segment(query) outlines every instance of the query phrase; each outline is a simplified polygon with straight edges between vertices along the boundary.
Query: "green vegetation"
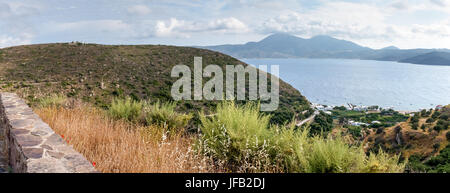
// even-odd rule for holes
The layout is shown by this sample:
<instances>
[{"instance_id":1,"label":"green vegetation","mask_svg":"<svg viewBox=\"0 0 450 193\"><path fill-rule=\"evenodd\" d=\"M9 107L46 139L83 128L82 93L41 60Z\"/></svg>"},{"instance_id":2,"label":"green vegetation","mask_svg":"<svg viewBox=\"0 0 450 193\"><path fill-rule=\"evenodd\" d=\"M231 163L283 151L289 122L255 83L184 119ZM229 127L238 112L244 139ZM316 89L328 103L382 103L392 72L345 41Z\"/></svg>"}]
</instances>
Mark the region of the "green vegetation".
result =
<instances>
[{"instance_id":1,"label":"green vegetation","mask_svg":"<svg viewBox=\"0 0 450 193\"><path fill-rule=\"evenodd\" d=\"M348 126L344 126L348 129L348 133L349 133L356 139L357 139L362 136L361 135L362 128L358 126L346 125Z\"/></svg>"},{"instance_id":2,"label":"green vegetation","mask_svg":"<svg viewBox=\"0 0 450 193\"><path fill-rule=\"evenodd\" d=\"M300 128L296 130L294 126L285 126L269 125L270 116L261 114L256 105L249 104L242 106L237 106L233 102L218 104L215 116L207 116L201 113L201 135L196 147L202 153L213 158L217 162L232 171L259 172L277 171L292 172L322 172L327 173L350 172L403 172L404 164L398 164L399 156L390 156L384 153L366 155L361 146L350 146L339 137L335 138L318 135L310 137L309 128Z\"/></svg>"},{"instance_id":3,"label":"green vegetation","mask_svg":"<svg viewBox=\"0 0 450 193\"><path fill-rule=\"evenodd\" d=\"M382 123L380 124L372 124L371 127L376 127L374 128L383 127L389 127L393 126L397 123L405 121L408 119L408 116L401 114L396 111L390 109L388 110L382 110L381 112L375 113L367 113L363 111L359 111L349 110L345 109L345 107L335 107L332 111L333 120L334 119L342 120L339 122L344 122L344 120L351 120L364 123L371 123L374 121L378 121Z\"/></svg>"},{"instance_id":4,"label":"green vegetation","mask_svg":"<svg viewBox=\"0 0 450 193\"><path fill-rule=\"evenodd\" d=\"M424 157L423 157L416 155L410 157L408 165L408 169L412 172L419 172L440 173L449 173L450 171L450 145L448 145L442 150L441 150L438 156L433 157L427 161L424 162Z\"/></svg>"},{"instance_id":5,"label":"green vegetation","mask_svg":"<svg viewBox=\"0 0 450 193\"><path fill-rule=\"evenodd\" d=\"M176 103L172 102L160 103L160 101L155 102L157 103L151 104L147 104L144 109L145 121L146 124L154 124L171 129L175 129L179 130L187 127L188 124L193 115L187 114L179 113L175 111Z\"/></svg>"},{"instance_id":6,"label":"green vegetation","mask_svg":"<svg viewBox=\"0 0 450 193\"><path fill-rule=\"evenodd\" d=\"M77 98L101 108L107 109L114 98L121 98L130 97L134 100L148 100L165 102L172 101L170 90L173 83L178 79L170 76L172 67L179 64L188 65L193 72L194 56L203 57L203 65L212 64L218 65L225 70L225 65L240 65L247 66L247 64L229 56L216 52L203 49L184 47L149 45L123 46L88 44L75 44L59 43L57 44L46 44L14 47L1 49L0 72L0 79L7 80L0 84L2 91L17 92L24 98L39 98L54 93L61 94L71 98ZM303 119L301 112L309 108L309 102L295 89L284 81L280 81L280 109L272 113L272 123L282 123L290 120L296 115ZM202 110L207 112L215 108L218 101L203 101L185 101L179 102L175 110L179 112L194 112Z\"/></svg>"},{"instance_id":7,"label":"green vegetation","mask_svg":"<svg viewBox=\"0 0 450 193\"><path fill-rule=\"evenodd\" d=\"M163 128L180 130L181 129L186 128L193 115L190 114L179 113L175 111L176 103L172 102L162 102L158 101L153 104L149 102L137 101L129 97L123 99L118 98L113 100L108 110L108 114L112 117L116 119L124 119L133 122L145 125L155 125L163 127Z\"/></svg>"},{"instance_id":8,"label":"green vegetation","mask_svg":"<svg viewBox=\"0 0 450 193\"><path fill-rule=\"evenodd\" d=\"M446 134L446 138L449 142L450 140L450 132L449 130Z\"/></svg>"},{"instance_id":9,"label":"green vegetation","mask_svg":"<svg viewBox=\"0 0 450 193\"><path fill-rule=\"evenodd\" d=\"M42 108L53 106L63 106L67 101L68 100L66 96L56 94L52 94L52 95L40 98L35 101L37 101L35 104L37 107Z\"/></svg>"},{"instance_id":10,"label":"green vegetation","mask_svg":"<svg viewBox=\"0 0 450 193\"><path fill-rule=\"evenodd\" d=\"M138 102L128 97L124 99L120 99L118 98L113 100L109 109L108 112L111 117L118 119L125 119L129 121L136 122L137 122L140 117L142 117L142 110L144 106L144 102Z\"/></svg>"},{"instance_id":11,"label":"green vegetation","mask_svg":"<svg viewBox=\"0 0 450 193\"><path fill-rule=\"evenodd\" d=\"M321 111L314 119L314 122L310 125L311 129L311 134L321 134L325 135L332 130L333 126L333 120L331 116Z\"/></svg>"}]
</instances>

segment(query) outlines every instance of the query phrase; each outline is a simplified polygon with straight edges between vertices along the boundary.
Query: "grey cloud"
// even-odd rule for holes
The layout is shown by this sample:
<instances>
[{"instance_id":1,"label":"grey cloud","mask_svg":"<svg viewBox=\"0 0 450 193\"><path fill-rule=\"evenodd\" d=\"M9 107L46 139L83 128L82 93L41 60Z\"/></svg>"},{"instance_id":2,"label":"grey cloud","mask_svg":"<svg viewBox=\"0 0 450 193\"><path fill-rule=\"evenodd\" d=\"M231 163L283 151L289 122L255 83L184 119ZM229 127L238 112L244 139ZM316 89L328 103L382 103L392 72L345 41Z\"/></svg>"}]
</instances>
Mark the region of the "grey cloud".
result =
<instances>
[{"instance_id":1,"label":"grey cloud","mask_svg":"<svg viewBox=\"0 0 450 193\"><path fill-rule=\"evenodd\" d=\"M11 14L11 9L9 5L4 3L1 3L0 1L0 18L3 19L4 19L10 16Z\"/></svg>"}]
</instances>

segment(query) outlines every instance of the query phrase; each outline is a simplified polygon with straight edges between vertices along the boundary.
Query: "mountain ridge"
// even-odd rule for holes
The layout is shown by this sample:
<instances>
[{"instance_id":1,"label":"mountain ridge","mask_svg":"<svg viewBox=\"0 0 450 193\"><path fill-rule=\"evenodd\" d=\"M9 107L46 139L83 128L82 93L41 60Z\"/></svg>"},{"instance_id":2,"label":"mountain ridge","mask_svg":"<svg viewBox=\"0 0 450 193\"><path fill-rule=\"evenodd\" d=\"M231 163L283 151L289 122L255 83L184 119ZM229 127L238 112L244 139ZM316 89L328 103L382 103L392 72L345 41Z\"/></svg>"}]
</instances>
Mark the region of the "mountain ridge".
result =
<instances>
[{"instance_id":1,"label":"mountain ridge","mask_svg":"<svg viewBox=\"0 0 450 193\"><path fill-rule=\"evenodd\" d=\"M392 61L403 62L420 55L438 51L450 56L450 49L400 49L394 46L390 46L380 49L374 49L362 46L350 41L333 38L334 37L323 35L315 36L308 39L302 38L284 33L275 33L257 42L250 42L243 44L208 46L199 47L220 52L239 58L327 58L350 59L360 59L384 61ZM450 65L449 63L443 65Z\"/></svg>"}]
</instances>

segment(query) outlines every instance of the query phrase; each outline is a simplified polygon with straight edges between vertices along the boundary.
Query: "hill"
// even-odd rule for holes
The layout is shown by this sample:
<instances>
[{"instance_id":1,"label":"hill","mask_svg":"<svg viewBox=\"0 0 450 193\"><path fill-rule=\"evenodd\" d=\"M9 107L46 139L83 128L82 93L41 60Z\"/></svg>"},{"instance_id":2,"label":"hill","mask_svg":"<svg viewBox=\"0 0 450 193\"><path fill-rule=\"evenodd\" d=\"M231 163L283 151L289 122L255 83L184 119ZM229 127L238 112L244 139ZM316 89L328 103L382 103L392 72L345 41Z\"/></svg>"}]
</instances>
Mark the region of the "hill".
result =
<instances>
[{"instance_id":1,"label":"hill","mask_svg":"<svg viewBox=\"0 0 450 193\"><path fill-rule=\"evenodd\" d=\"M281 58L304 57L320 58L333 57L338 57L342 54L350 56L355 52L368 51L369 49L358 45L350 41L340 40L327 36L316 36L309 39L305 39L282 33L273 34L258 42L250 42L243 45L225 45L205 47L205 48L221 52L240 58Z\"/></svg>"},{"instance_id":2,"label":"hill","mask_svg":"<svg viewBox=\"0 0 450 193\"><path fill-rule=\"evenodd\" d=\"M373 49L359 45L350 41L342 40L327 36L316 36L309 39L306 39L282 33L273 34L258 42L251 42L240 45L228 45L208 46L203 48L221 52L239 58L332 58L355 59L360 59L386 61L396 61L412 63L422 62L420 64L440 65L448 63L447 59L443 59L443 55L450 54L450 50L446 49L400 49L394 46L390 46L382 49ZM430 54L434 52L439 52L439 54Z\"/></svg>"},{"instance_id":3,"label":"hill","mask_svg":"<svg viewBox=\"0 0 450 193\"><path fill-rule=\"evenodd\" d=\"M367 142L367 146L371 151L376 151L380 148L390 153L401 153L403 157L408 158L412 156L419 157L423 160L426 160L436 155L449 144L450 136L450 105L441 109L429 110L423 110L417 113L406 121L398 124L394 126L385 128L381 127L373 131L363 139Z\"/></svg>"},{"instance_id":4,"label":"hill","mask_svg":"<svg viewBox=\"0 0 450 193\"><path fill-rule=\"evenodd\" d=\"M444 52L433 52L425 54L424 54L409 58L400 61L400 62L418 64L437 65L450 65L450 53Z\"/></svg>"},{"instance_id":5,"label":"hill","mask_svg":"<svg viewBox=\"0 0 450 193\"><path fill-rule=\"evenodd\" d=\"M31 103L46 95L53 93L63 94L73 98L77 98L101 107L108 107L112 98L128 96L137 99L145 100L149 99L153 101L159 100L166 101L171 100L170 91L172 84L178 78L171 78L170 73L173 65L184 64L193 68L194 56L202 56L204 64L216 64L224 68L227 65L248 65L238 60L217 52L196 48L153 45L127 46L72 43L61 43L57 44L49 44L22 46L0 49L0 81L1 91L10 91L17 92ZM280 80L280 103L279 110L274 113L279 120L291 119L295 114L309 108L309 102L295 88ZM218 101L182 101L177 106L179 111L191 111L203 109L207 110L216 105Z\"/></svg>"},{"instance_id":6,"label":"hill","mask_svg":"<svg viewBox=\"0 0 450 193\"><path fill-rule=\"evenodd\" d=\"M394 46L387 46L389 47L385 47L380 50L399 50L399 48Z\"/></svg>"}]
</instances>

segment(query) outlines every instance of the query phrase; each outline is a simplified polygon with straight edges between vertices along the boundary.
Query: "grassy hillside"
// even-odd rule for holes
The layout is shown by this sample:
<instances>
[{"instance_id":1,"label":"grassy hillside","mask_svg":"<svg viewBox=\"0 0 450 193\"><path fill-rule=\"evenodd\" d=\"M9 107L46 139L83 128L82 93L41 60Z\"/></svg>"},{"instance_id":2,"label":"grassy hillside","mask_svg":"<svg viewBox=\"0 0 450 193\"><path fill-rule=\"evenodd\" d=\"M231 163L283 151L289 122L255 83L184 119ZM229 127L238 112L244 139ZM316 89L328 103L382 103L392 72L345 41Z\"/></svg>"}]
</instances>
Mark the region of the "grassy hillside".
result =
<instances>
[{"instance_id":1,"label":"grassy hillside","mask_svg":"<svg viewBox=\"0 0 450 193\"><path fill-rule=\"evenodd\" d=\"M417 113L405 122L400 123L395 126L386 128L379 128L373 131L365 138L371 150L376 151L380 148L391 153L401 153L403 157L407 158L412 156L419 157L423 160L429 159L430 157L438 155L440 150L444 149L449 144L450 136L450 106L446 106L441 109L424 111Z\"/></svg>"},{"instance_id":2,"label":"grassy hillside","mask_svg":"<svg viewBox=\"0 0 450 193\"><path fill-rule=\"evenodd\" d=\"M203 56L203 66L210 64L216 64L221 66L242 64L247 65L236 59L220 53L202 49L183 47L153 45L131 46L121 46L71 43L73 44L65 43L61 44L51 44L22 46L0 49L0 83L1 91L10 91L19 93L31 103L45 95L53 93L63 94L69 97L78 98L101 107L109 106L112 98L130 96L135 99L149 99L153 101L159 100L166 101L171 100L170 92L171 86L177 79L169 77L173 65L184 64L193 67L194 56ZM276 114L274 120L280 122L291 118L297 113L309 108L309 103L295 88L280 80L280 107ZM196 111L202 109L209 109L216 106L217 101L183 101L176 106L178 111Z\"/></svg>"}]
</instances>

